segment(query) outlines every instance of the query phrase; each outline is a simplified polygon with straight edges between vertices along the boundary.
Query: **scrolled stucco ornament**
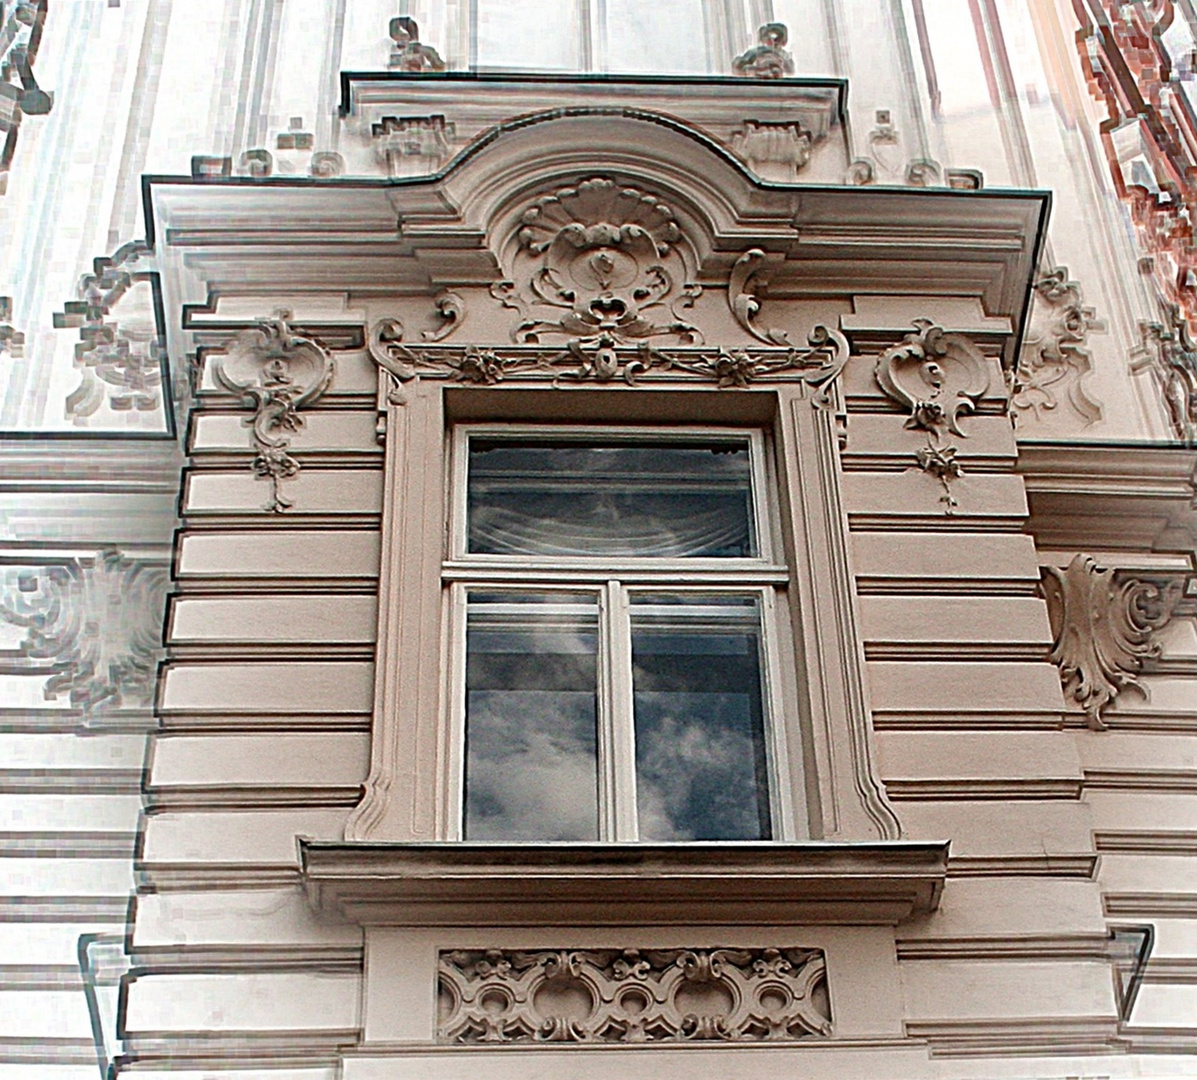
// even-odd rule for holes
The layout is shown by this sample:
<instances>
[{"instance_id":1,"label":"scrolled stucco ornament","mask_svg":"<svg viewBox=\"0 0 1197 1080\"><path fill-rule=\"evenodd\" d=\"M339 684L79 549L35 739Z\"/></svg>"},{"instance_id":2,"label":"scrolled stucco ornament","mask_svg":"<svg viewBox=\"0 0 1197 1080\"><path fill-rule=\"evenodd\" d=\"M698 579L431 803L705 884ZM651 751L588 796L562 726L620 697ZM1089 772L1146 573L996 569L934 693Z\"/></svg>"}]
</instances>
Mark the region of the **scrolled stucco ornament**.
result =
<instances>
[{"instance_id":1,"label":"scrolled stucco ornament","mask_svg":"<svg viewBox=\"0 0 1197 1080\"><path fill-rule=\"evenodd\" d=\"M941 497L946 514L951 514L958 503L951 491L951 481L962 475L957 449L949 436L967 437L960 425L960 415L973 412L979 400L989 389L989 373L985 358L967 338L960 334L950 333L925 318L913 321L918 329L880 355L873 369L877 383L890 398L911 411L904 427L926 431L928 443L916 453L917 466L939 481L943 489Z\"/></svg>"},{"instance_id":2,"label":"scrolled stucco ornament","mask_svg":"<svg viewBox=\"0 0 1197 1080\"><path fill-rule=\"evenodd\" d=\"M738 324L752 336L770 345L791 345L788 333L780 329L763 327L758 324L757 317L761 308L760 296L764 293L766 285L764 272L770 263L769 256L759 248L753 248L743 253L734 263L729 276L727 294L728 304Z\"/></svg>"},{"instance_id":3,"label":"scrolled stucco ornament","mask_svg":"<svg viewBox=\"0 0 1197 1080\"><path fill-rule=\"evenodd\" d=\"M1011 393L1011 407L1019 420L1041 420L1044 414L1056 410L1062 401L1067 402L1085 424L1101 419L1101 406L1088 395L1083 378L1092 369L1092 360L1086 345L1088 332L1105 330L1105 324L1096 318L1094 308L1083 305L1079 283L1070 280L1067 267L1059 266L1042 276L1033 286L1033 300L1029 323L1024 335Z\"/></svg>"},{"instance_id":4,"label":"scrolled stucco ornament","mask_svg":"<svg viewBox=\"0 0 1197 1080\"><path fill-rule=\"evenodd\" d=\"M1147 693L1138 678L1147 662L1159 656L1162 648L1158 634L1176 615L1197 615L1197 578L1184 573L1154 575L1124 574L1112 568L1101 567L1094 558L1077 553L1064 570L1052 565L1041 567L1042 587L1047 602L1054 643L1049 659L1059 668L1065 695L1084 709L1090 728L1103 731L1107 726L1102 713L1128 687Z\"/></svg>"},{"instance_id":5,"label":"scrolled stucco ornament","mask_svg":"<svg viewBox=\"0 0 1197 1080\"><path fill-rule=\"evenodd\" d=\"M392 42L392 51L387 63L390 70L414 73L443 72L447 67L436 49L419 41L419 25L409 16L400 16L391 19L388 25L388 32Z\"/></svg>"},{"instance_id":6,"label":"scrolled stucco ornament","mask_svg":"<svg viewBox=\"0 0 1197 1080\"><path fill-rule=\"evenodd\" d=\"M1142 322L1140 328L1148 363L1156 379L1171 428L1175 436L1189 445L1197 445L1197 343L1192 338L1186 318L1178 305L1169 305L1167 324L1156 322Z\"/></svg>"},{"instance_id":7,"label":"scrolled stucco ornament","mask_svg":"<svg viewBox=\"0 0 1197 1080\"><path fill-rule=\"evenodd\" d=\"M826 966L823 951L793 947L657 949L631 948L617 949L518 950L501 949L441 951L437 974L442 1015L438 1022L438 1040L454 1044L584 1043L775 1042L830 1036L832 1028L826 990Z\"/></svg>"},{"instance_id":8,"label":"scrolled stucco ornament","mask_svg":"<svg viewBox=\"0 0 1197 1080\"><path fill-rule=\"evenodd\" d=\"M493 283L491 293L505 305L521 313L511 338L519 344L539 344L545 336L565 336L586 347L601 347L605 340L624 345L670 336L685 344L701 344L701 333L677 312L693 304L698 287L685 283L688 263L679 250L685 243L672 207L649 192L602 177L592 177L574 185L558 188L537 198L519 215L511 280Z\"/></svg>"},{"instance_id":9,"label":"scrolled stucco ornament","mask_svg":"<svg viewBox=\"0 0 1197 1080\"><path fill-rule=\"evenodd\" d=\"M213 375L218 384L241 399L242 404L253 409L253 414L242 422L251 429L255 455L251 467L255 475L271 483L271 497L264 507L268 512L281 513L294 504L281 494L281 482L298 474L301 465L288 453L292 435L302 429L305 422L300 410L318 400L330 386L335 370L331 355L316 341L294 331L289 324L290 312L281 310L273 317L237 335L227 352L214 358Z\"/></svg>"}]
</instances>

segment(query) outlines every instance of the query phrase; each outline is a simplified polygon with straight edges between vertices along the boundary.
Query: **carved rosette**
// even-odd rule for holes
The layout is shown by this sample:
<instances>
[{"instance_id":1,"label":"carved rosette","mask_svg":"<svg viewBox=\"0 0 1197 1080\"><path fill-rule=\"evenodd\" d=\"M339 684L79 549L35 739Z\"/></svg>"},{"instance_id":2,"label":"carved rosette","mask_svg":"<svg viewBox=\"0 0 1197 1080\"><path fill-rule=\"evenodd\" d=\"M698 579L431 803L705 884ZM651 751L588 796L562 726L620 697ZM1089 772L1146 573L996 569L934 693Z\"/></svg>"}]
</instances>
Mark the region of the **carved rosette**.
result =
<instances>
[{"instance_id":1,"label":"carved rosette","mask_svg":"<svg viewBox=\"0 0 1197 1080\"><path fill-rule=\"evenodd\" d=\"M1104 331L1106 325L1095 317L1095 308L1083 306L1079 283L1069 280L1067 267L1057 267L1036 282L1029 326L1025 332L1012 390L1011 405L1017 419L1041 420L1044 413L1057 409L1062 399L1066 401L1087 425L1101 418L1101 407L1086 392L1083 378L1092 368L1091 356L1085 345L1089 331Z\"/></svg>"},{"instance_id":2,"label":"carved rosette","mask_svg":"<svg viewBox=\"0 0 1197 1080\"><path fill-rule=\"evenodd\" d=\"M1083 707L1091 727L1099 731L1107 728L1102 712L1129 686L1146 693L1138 678L1146 663L1160 655L1159 631L1178 615L1197 615L1197 577L1182 573L1152 575L1124 574L1113 569L1100 567L1094 558L1077 553L1064 571L1054 566L1041 567L1043 590L1047 601L1054 641L1050 659L1059 669L1066 697Z\"/></svg>"},{"instance_id":3,"label":"carved rosette","mask_svg":"<svg viewBox=\"0 0 1197 1080\"><path fill-rule=\"evenodd\" d=\"M294 504L280 492L281 482L298 474L301 465L288 452L292 435L305 425L300 410L316 402L328 388L335 372L331 354L315 341L293 331L287 322L290 312L280 311L275 317L239 334L225 354L215 357L213 376L222 387L239 396L244 406L254 409L253 414L242 422L251 429L251 440L256 452L251 467L255 475L270 482L272 495L263 508L270 512L283 512Z\"/></svg>"},{"instance_id":4,"label":"carved rosette","mask_svg":"<svg viewBox=\"0 0 1197 1080\"><path fill-rule=\"evenodd\" d=\"M630 1043L705 1041L747 1042L788 1041L832 1034L823 951L787 947L742 949L506 950L440 952L438 1039L451 1043L521 1043L554 1042Z\"/></svg>"},{"instance_id":5,"label":"carved rosette","mask_svg":"<svg viewBox=\"0 0 1197 1080\"><path fill-rule=\"evenodd\" d=\"M915 320L916 330L878 357L874 370L877 383L890 398L911 411L904 427L925 431L927 442L916 454L917 466L940 482L946 514L951 514L958 503L951 491L951 481L962 475L957 448L950 436L967 437L960 427L960 415L973 412L979 400L989 388L989 371L984 357L965 336L948 332L925 319Z\"/></svg>"},{"instance_id":6,"label":"carved rosette","mask_svg":"<svg viewBox=\"0 0 1197 1080\"><path fill-rule=\"evenodd\" d=\"M598 176L538 197L521 213L509 280L496 282L490 292L520 314L510 334L516 344L538 344L547 338L563 337L585 345L612 347L667 337L684 344L702 343L698 329L678 315L678 308L691 305L700 287L685 283L695 262L670 206L649 193Z\"/></svg>"},{"instance_id":7,"label":"carved rosette","mask_svg":"<svg viewBox=\"0 0 1197 1080\"><path fill-rule=\"evenodd\" d=\"M0 619L26 630L16 656L18 670L50 672L43 690L48 701L67 694L71 705L90 718L118 709L151 708L159 660L164 656L161 641L165 599L169 584L167 568L124 557L116 548L103 548L91 559L76 559L64 564L7 570L0 586Z\"/></svg>"}]
</instances>

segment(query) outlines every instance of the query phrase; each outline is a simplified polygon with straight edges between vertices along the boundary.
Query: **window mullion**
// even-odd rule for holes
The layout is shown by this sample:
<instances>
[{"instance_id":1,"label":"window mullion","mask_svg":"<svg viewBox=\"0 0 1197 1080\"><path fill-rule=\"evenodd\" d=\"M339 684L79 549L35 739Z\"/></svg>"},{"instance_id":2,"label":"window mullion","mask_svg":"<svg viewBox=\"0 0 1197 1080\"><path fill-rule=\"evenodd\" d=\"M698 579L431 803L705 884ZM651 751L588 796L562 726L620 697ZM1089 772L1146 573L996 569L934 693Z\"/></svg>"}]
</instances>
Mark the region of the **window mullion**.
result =
<instances>
[{"instance_id":1,"label":"window mullion","mask_svg":"<svg viewBox=\"0 0 1197 1080\"><path fill-rule=\"evenodd\" d=\"M607 702L604 710L608 735L603 775L609 778L608 796L604 800L606 816L611 826L608 838L617 841L634 841L638 839L636 804L635 740L633 717L631 634L627 590L617 581L608 581L604 594L604 615Z\"/></svg>"}]
</instances>

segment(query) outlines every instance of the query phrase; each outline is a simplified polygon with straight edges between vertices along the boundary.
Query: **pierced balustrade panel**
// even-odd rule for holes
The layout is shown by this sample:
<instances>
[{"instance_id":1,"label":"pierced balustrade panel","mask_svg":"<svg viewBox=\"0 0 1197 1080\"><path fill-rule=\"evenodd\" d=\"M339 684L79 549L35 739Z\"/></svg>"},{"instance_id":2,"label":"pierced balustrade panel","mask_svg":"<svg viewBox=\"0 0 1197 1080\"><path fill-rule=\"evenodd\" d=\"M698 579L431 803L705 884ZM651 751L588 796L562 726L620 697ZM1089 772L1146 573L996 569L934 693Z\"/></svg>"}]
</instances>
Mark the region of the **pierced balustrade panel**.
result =
<instances>
[{"instance_id":1,"label":"pierced balustrade panel","mask_svg":"<svg viewBox=\"0 0 1197 1080\"><path fill-rule=\"evenodd\" d=\"M440 952L438 1040L453 1044L572 1042L608 1043L793 1041L832 1034L824 953L814 948L757 948L561 950L457 950Z\"/></svg>"}]
</instances>

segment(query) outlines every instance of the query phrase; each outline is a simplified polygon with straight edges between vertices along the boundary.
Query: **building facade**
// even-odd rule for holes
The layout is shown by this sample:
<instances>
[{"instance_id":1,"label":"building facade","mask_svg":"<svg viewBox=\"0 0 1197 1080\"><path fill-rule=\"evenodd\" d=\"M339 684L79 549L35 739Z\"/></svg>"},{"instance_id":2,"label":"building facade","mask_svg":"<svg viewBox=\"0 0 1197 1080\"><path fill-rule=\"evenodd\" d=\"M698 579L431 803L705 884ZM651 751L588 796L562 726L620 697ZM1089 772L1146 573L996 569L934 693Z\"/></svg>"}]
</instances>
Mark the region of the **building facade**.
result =
<instances>
[{"instance_id":1,"label":"building facade","mask_svg":"<svg viewBox=\"0 0 1197 1080\"><path fill-rule=\"evenodd\" d=\"M1195 417L1197 378L1189 208L1197 119L1189 100L1196 15L1187 4L924 0L634 5L505 6L227 0L219 14L165 0L73 4L3 4L5 192L3 539L5 894L0 900L0 1054L12 1076L227 1077L231 1080L566 1075L913 1077L1187 1076L1197 1060Z\"/></svg>"}]
</instances>

